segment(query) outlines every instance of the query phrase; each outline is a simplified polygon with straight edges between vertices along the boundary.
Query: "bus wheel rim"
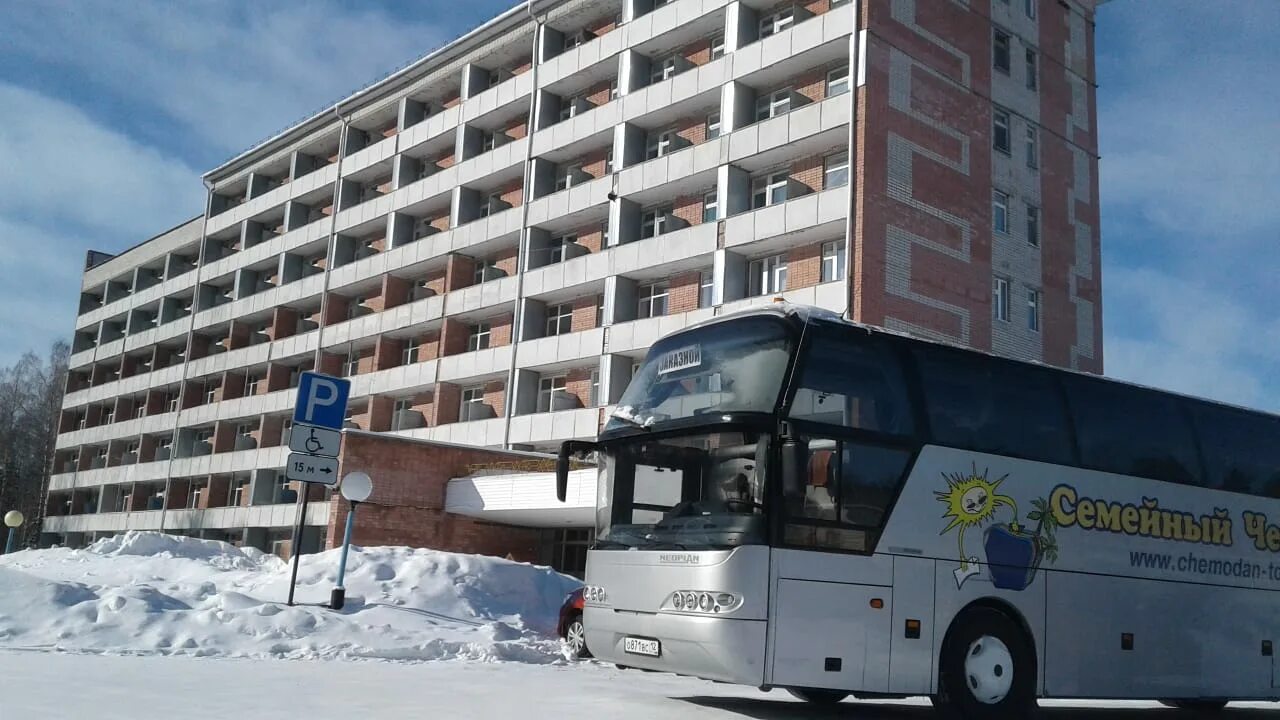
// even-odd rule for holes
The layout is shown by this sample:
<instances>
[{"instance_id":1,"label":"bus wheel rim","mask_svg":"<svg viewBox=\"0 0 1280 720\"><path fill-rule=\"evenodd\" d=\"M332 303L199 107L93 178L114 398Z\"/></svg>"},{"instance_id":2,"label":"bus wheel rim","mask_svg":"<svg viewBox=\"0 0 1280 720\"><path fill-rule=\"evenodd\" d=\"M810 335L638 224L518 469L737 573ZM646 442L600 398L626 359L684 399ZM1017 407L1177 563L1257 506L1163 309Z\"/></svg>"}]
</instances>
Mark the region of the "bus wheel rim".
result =
<instances>
[{"instance_id":1,"label":"bus wheel rim","mask_svg":"<svg viewBox=\"0 0 1280 720\"><path fill-rule=\"evenodd\" d=\"M965 681L970 692L976 700L984 704L997 704L1005 699L1012 687L1014 675L1013 658L1007 646L998 638L988 635L983 635L971 643L966 654L964 663Z\"/></svg>"}]
</instances>

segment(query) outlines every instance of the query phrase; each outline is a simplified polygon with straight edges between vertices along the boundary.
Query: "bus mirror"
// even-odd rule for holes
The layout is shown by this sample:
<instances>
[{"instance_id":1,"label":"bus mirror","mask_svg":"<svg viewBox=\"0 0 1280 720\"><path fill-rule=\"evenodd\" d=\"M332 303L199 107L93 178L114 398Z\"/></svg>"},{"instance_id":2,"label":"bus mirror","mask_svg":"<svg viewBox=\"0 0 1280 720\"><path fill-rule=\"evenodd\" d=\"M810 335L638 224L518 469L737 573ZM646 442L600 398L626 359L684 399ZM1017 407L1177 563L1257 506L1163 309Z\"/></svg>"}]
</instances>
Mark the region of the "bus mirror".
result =
<instances>
[{"instance_id":1,"label":"bus mirror","mask_svg":"<svg viewBox=\"0 0 1280 720\"><path fill-rule=\"evenodd\" d=\"M573 455L586 453L595 449L595 443L570 440L561 444L556 463L556 491L558 500L563 503L567 498L568 475L571 468L571 460Z\"/></svg>"},{"instance_id":2,"label":"bus mirror","mask_svg":"<svg viewBox=\"0 0 1280 720\"><path fill-rule=\"evenodd\" d=\"M804 493L804 486L801 469L802 465L802 446L793 439L784 439L781 445L781 468L782 488L784 497L788 499L802 497Z\"/></svg>"}]
</instances>

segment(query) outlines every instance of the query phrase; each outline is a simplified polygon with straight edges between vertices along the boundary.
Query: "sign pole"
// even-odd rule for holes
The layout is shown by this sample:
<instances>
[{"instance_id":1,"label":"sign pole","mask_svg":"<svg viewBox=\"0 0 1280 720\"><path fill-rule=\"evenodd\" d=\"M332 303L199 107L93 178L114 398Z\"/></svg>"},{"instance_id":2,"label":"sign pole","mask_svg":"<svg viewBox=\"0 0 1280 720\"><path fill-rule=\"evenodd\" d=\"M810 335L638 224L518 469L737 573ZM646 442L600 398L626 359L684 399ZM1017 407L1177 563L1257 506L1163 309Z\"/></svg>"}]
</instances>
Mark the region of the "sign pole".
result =
<instances>
[{"instance_id":1,"label":"sign pole","mask_svg":"<svg viewBox=\"0 0 1280 720\"><path fill-rule=\"evenodd\" d=\"M345 572L354 525L357 506L369 498L372 492L372 480L366 473L357 471L349 474L342 480L340 490L342 495L350 504L347 515L336 585L331 594L330 609L341 610L345 604Z\"/></svg>"},{"instance_id":2,"label":"sign pole","mask_svg":"<svg viewBox=\"0 0 1280 720\"><path fill-rule=\"evenodd\" d=\"M309 483L299 483L301 495L291 546L292 554L292 566L287 604L293 607L294 601L296 579L302 554L301 541L309 497Z\"/></svg>"}]
</instances>

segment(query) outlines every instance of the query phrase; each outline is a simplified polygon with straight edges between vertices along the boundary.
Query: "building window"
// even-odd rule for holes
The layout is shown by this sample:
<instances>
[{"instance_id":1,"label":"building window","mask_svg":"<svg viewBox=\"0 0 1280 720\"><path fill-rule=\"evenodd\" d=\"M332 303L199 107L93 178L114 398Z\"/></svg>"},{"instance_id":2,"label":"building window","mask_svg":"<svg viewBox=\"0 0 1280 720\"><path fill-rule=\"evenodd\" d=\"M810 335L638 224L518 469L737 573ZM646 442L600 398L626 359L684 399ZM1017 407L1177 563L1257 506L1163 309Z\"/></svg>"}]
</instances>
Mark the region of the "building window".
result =
<instances>
[{"instance_id":1,"label":"building window","mask_svg":"<svg viewBox=\"0 0 1280 720\"><path fill-rule=\"evenodd\" d=\"M548 251L549 255L548 264L556 264L564 261L566 258L565 254L566 246L575 244L577 239L576 235L570 234L551 239Z\"/></svg>"},{"instance_id":2,"label":"building window","mask_svg":"<svg viewBox=\"0 0 1280 720\"><path fill-rule=\"evenodd\" d=\"M998 321L1008 322L1010 315L1009 281L1004 278L997 277L994 281L993 286L993 307L994 319Z\"/></svg>"},{"instance_id":3,"label":"building window","mask_svg":"<svg viewBox=\"0 0 1280 720\"><path fill-rule=\"evenodd\" d=\"M418 363L420 356L420 344L418 338L407 338L402 351L402 358L401 365L408 365Z\"/></svg>"},{"instance_id":4,"label":"building window","mask_svg":"<svg viewBox=\"0 0 1280 720\"><path fill-rule=\"evenodd\" d=\"M614 171L614 154L611 146L607 151L605 157L605 167L604 172L611 175Z\"/></svg>"},{"instance_id":5,"label":"building window","mask_svg":"<svg viewBox=\"0 0 1280 720\"><path fill-rule=\"evenodd\" d=\"M562 304L550 305L546 307L546 315L545 336L550 337L569 333L572 329L572 306L566 302Z\"/></svg>"},{"instance_id":6,"label":"building window","mask_svg":"<svg viewBox=\"0 0 1280 720\"><path fill-rule=\"evenodd\" d=\"M163 404L164 408L164 412L176 412L178 408L179 398L179 393L176 391L171 391L164 394Z\"/></svg>"},{"instance_id":7,"label":"building window","mask_svg":"<svg viewBox=\"0 0 1280 720\"><path fill-rule=\"evenodd\" d=\"M826 82L826 97L830 97L847 92L849 89L849 67L846 65L832 70L827 73Z\"/></svg>"},{"instance_id":8,"label":"building window","mask_svg":"<svg viewBox=\"0 0 1280 720\"><path fill-rule=\"evenodd\" d=\"M399 399L394 402L391 427L391 430L396 431L403 429L402 420L412 408L411 400L405 399Z\"/></svg>"},{"instance_id":9,"label":"building window","mask_svg":"<svg viewBox=\"0 0 1280 720\"><path fill-rule=\"evenodd\" d=\"M789 180L789 174L783 171L753 178L752 183L752 210L784 202L787 200Z\"/></svg>"},{"instance_id":10,"label":"building window","mask_svg":"<svg viewBox=\"0 0 1280 720\"><path fill-rule=\"evenodd\" d=\"M261 375L257 373L250 373L246 375L245 384L245 395L248 396L256 395L258 390L259 384L261 380Z\"/></svg>"},{"instance_id":11,"label":"building window","mask_svg":"<svg viewBox=\"0 0 1280 720\"><path fill-rule=\"evenodd\" d=\"M677 136L674 131L668 130L650 134L647 139L646 148L646 159L654 159L670 153L674 148L675 141Z\"/></svg>"},{"instance_id":12,"label":"building window","mask_svg":"<svg viewBox=\"0 0 1280 720\"><path fill-rule=\"evenodd\" d=\"M145 416L146 406L145 398L138 398L134 400L133 413L133 419L139 419Z\"/></svg>"},{"instance_id":13,"label":"building window","mask_svg":"<svg viewBox=\"0 0 1280 720\"><path fill-rule=\"evenodd\" d=\"M791 26L794 21L794 11L792 7L787 7L771 14L765 16L760 19L759 26L759 36L761 40L781 32Z\"/></svg>"},{"instance_id":14,"label":"building window","mask_svg":"<svg viewBox=\"0 0 1280 720\"><path fill-rule=\"evenodd\" d=\"M125 455L133 454L136 460L140 445L139 441L131 441L126 444L123 453Z\"/></svg>"},{"instance_id":15,"label":"building window","mask_svg":"<svg viewBox=\"0 0 1280 720\"><path fill-rule=\"evenodd\" d=\"M757 97L756 103L756 120L759 121L783 115L790 111L792 89L788 87Z\"/></svg>"},{"instance_id":16,"label":"building window","mask_svg":"<svg viewBox=\"0 0 1280 720\"><path fill-rule=\"evenodd\" d=\"M998 71L1009 74L1011 65L1011 36L1006 32L999 29L993 29L993 67Z\"/></svg>"},{"instance_id":17,"label":"building window","mask_svg":"<svg viewBox=\"0 0 1280 720\"><path fill-rule=\"evenodd\" d=\"M1038 89L1038 69L1037 54L1035 50L1028 48L1025 52L1025 60L1027 76L1026 81L1026 87L1034 91Z\"/></svg>"},{"instance_id":18,"label":"building window","mask_svg":"<svg viewBox=\"0 0 1280 720\"><path fill-rule=\"evenodd\" d=\"M562 375L540 378L537 402L537 412L547 412L551 410L553 394L558 391L565 391L566 387L567 376Z\"/></svg>"},{"instance_id":19,"label":"building window","mask_svg":"<svg viewBox=\"0 0 1280 720\"><path fill-rule=\"evenodd\" d=\"M1010 123L1010 115L1006 110L994 109L993 114L993 148L998 151L1007 154L1011 153Z\"/></svg>"},{"instance_id":20,"label":"building window","mask_svg":"<svg viewBox=\"0 0 1280 720\"><path fill-rule=\"evenodd\" d=\"M1024 6L1025 12L1028 18L1035 19L1037 14L1036 7L1038 0L1024 0Z\"/></svg>"},{"instance_id":21,"label":"building window","mask_svg":"<svg viewBox=\"0 0 1280 720\"><path fill-rule=\"evenodd\" d=\"M642 319L667 315L667 309L669 293L669 285L665 282L659 282L640 286L638 290L638 303L637 318Z\"/></svg>"},{"instance_id":22,"label":"building window","mask_svg":"<svg viewBox=\"0 0 1280 720\"><path fill-rule=\"evenodd\" d=\"M217 382L209 382L204 387L204 404L214 403L216 400L218 390L221 384Z\"/></svg>"},{"instance_id":23,"label":"building window","mask_svg":"<svg viewBox=\"0 0 1280 720\"><path fill-rule=\"evenodd\" d=\"M824 190L847 185L849 177L849 166L848 155L847 151L827 156L824 160Z\"/></svg>"},{"instance_id":24,"label":"building window","mask_svg":"<svg viewBox=\"0 0 1280 720\"><path fill-rule=\"evenodd\" d=\"M715 222L718 218L718 196L716 190L712 190L703 196L703 204L702 223Z\"/></svg>"},{"instance_id":25,"label":"building window","mask_svg":"<svg viewBox=\"0 0 1280 720\"><path fill-rule=\"evenodd\" d=\"M608 221L606 221L601 223L600 229L601 235L601 243L602 247L609 247L610 243L610 230Z\"/></svg>"},{"instance_id":26,"label":"building window","mask_svg":"<svg viewBox=\"0 0 1280 720\"><path fill-rule=\"evenodd\" d=\"M1039 208L1029 204L1026 207L1027 239L1028 243L1033 246L1039 246L1040 242L1040 227Z\"/></svg>"},{"instance_id":27,"label":"building window","mask_svg":"<svg viewBox=\"0 0 1280 720\"><path fill-rule=\"evenodd\" d=\"M480 284L497 276L497 269L496 262L491 259L481 259L476 261L473 276L473 284Z\"/></svg>"},{"instance_id":28,"label":"building window","mask_svg":"<svg viewBox=\"0 0 1280 720\"><path fill-rule=\"evenodd\" d=\"M642 239L652 238L667 231L668 218L672 213L672 206L662 206L645 211L642 216L641 235Z\"/></svg>"},{"instance_id":29,"label":"building window","mask_svg":"<svg viewBox=\"0 0 1280 720\"><path fill-rule=\"evenodd\" d=\"M821 249L821 264L820 281L825 283L845 279L845 240L822 243Z\"/></svg>"},{"instance_id":30,"label":"building window","mask_svg":"<svg viewBox=\"0 0 1280 720\"><path fill-rule=\"evenodd\" d=\"M1036 127L1028 125L1026 131L1026 142L1027 164L1029 168L1038 169L1038 133Z\"/></svg>"},{"instance_id":31,"label":"building window","mask_svg":"<svg viewBox=\"0 0 1280 720\"><path fill-rule=\"evenodd\" d=\"M576 95L562 99L559 115L559 120L564 121L574 117L578 112L578 108L584 101L581 95Z\"/></svg>"},{"instance_id":32,"label":"building window","mask_svg":"<svg viewBox=\"0 0 1280 720\"><path fill-rule=\"evenodd\" d=\"M600 374L598 369L590 371L590 389L589 406L594 407L600 405Z\"/></svg>"},{"instance_id":33,"label":"building window","mask_svg":"<svg viewBox=\"0 0 1280 720\"><path fill-rule=\"evenodd\" d=\"M594 324L595 327L602 327L605 315L604 298L604 294L596 295L596 302Z\"/></svg>"},{"instance_id":34,"label":"building window","mask_svg":"<svg viewBox=\"0 0 1280 720\"><path fill-rule=\"evenodd\" d=\"M710 140L719 137L721 126L721 120L719 111L708 115L705 122L705 139Z\"/></svg>"},{"instance_id":35,"label":"building window","mask_svg":"<svg viewBox=\"0 0 1280 720\"><path fill-rule=\"evenodd\" d=\"M581 164L568 164L557 169L555 185L555 191L561 191L573 186L575 177L581 172Z\"/></svg>"},{"instance_id":36,"label":"building window","mask_svg":"<svg viewBox=\"0 0 1280 720\"><path fill-rule=\"evenodd\" d=\"M478 413L472 412L472 408L474 408L484 404L485 400L483 386L473 386L475 387L463 388L461 395L461 419L465 420L472 419L473 416L479 417Z\"/></svg>"},{"instance_id":37,"label":"building window","mask_svg":"<svg viewBox=\"0 0 1280 720\"><path fill-rule=\"evenodd\" d=\"M484 218L489 216L500 209L505 209L505 202L502 197L502 193L493 193L488 196L482 202L479 209L479 217Z\"/></svg>"},{"instance_id":38,"label":"building window","mask_svg":"<svg viewBox=\"0 0 1280 720\"><path fill-rule=\"evenodd\" d=\"M469 327L467 343L467 351L473 351L490 348L491 327L489 323L477 323Z\"/></svg>"},{"instance_id":39,"label":"building window","mask_svg":"<svg viewBox=\"0 0 1280 720\"><path fill-rule=\"evenodd\" d=\"M676 56L671 56L660 61L654 62L651 68L651 75L650 79L651 85L673 77L677 72L678 61Z\"/></svg>"},{"instance_id":40,"label":"building window","mask_svg":"<svg viewBox=\"0 0 1280 720\"><path fill-rule=\"evenodd\" d=\"M114 422L115 414L115 407L105 407L101 414L100 425L110 424Z\"/></svg>"},{"instance_id":41,"label":"building window","mask_svg":"<svg viewBox=\"0 0 1280 720\"><path fill-rule=\"evenodd\" d=\"M725 52L725 41L723 33L716 33L711 36L710 43L710 59L714 60L724 56Z\"/></svg>"},{"instance_id":42,"label":"building window","mask_svg":"<svg viewBox=\"0 0 1280 720\"><path fill-rule=\"evenodd\" d=\"M1028 329L1034 332L1040 332L1040 291L1033 288L1028 288L1027 293L1028 317Z\"/></svg>"},{"instance_id":43,"label":"building window","mask_svg":"<svg viewBox=\"0 0 1280 720\"><path fill-rule=\"evenodd\" d=\"M613 100L617 99L619 96L619 84L617 78L613 78L610 82L610 99Z\"/></svg>"},{"instance_id":44,"label":"building window","mask_svg":"<svg viewBox=\"0 0 1280 720\"><path fill-rule=\"evenodd\" d=\"M1008 223L1008 195L1001 191L993 190L992 199L992 215L993 231L1001 233L1008 233L1009 224Z\"/></svg>"},{"instance_id":45,"label":"building window","mask_svg":"<svg viewBox=\"0 0 1280 720\"><path fill-rule=\"evenodd\" d=\"M343 365L342 372L342 377L351 377L357 375L359 371L359 365L360 355L357 350L351 348L348 353Z\"/></svg>"},{"instance_id":46,"label":"building window","mask_svg":"<svg viewBox=\"0 0 1280 720\"><path fill-rule=\"evenodd\" d=\"M712 306L714 302L714 274L710 271L704 271L700 273L699 282L699 308L707 308Z\"/></svg>"},{"instance_id":47,"label":"building window","mask_svg":"<svg viewBox=\"0 0 1280 720\"><path fill-rule=\"evenodd\" d=\"M786 289L787 266L786 255L780 254L752 261L749 265L749 291L751 295L763 295L782 292Z\"/></svg>"}]
</instances>

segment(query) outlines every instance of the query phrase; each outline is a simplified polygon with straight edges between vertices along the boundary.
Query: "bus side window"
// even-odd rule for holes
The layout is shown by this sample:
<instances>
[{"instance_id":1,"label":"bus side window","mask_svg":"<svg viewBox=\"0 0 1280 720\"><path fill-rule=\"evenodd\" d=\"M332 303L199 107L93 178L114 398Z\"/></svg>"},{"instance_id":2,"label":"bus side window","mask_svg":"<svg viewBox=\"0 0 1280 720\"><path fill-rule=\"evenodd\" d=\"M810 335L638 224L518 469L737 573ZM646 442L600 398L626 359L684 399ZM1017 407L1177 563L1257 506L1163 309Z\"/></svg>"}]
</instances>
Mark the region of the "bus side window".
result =
<instances>
[{"instance_id":1,"label":"bus side window","mask_svg":"<svg viewBox=\"0 0 1280 720\"><path fill-rule=\"evenodd\" d=\"M835 449L811 449L807 465L807 474L803 506L801 513L804 517L815 519L836 520L836 491L839 483L834 482L839 464L838 456Z\"/></svg>"}]
</instances>

